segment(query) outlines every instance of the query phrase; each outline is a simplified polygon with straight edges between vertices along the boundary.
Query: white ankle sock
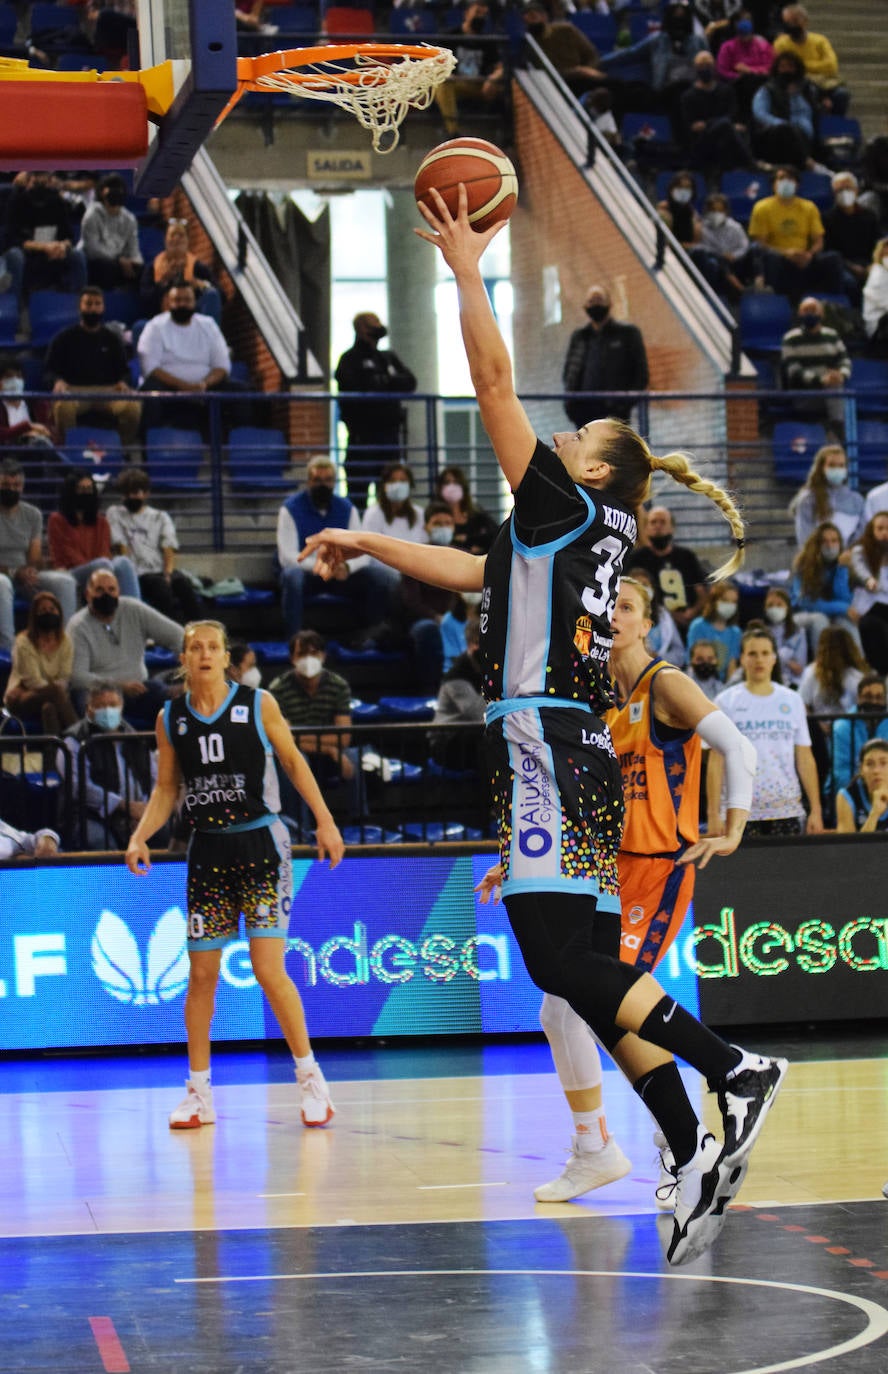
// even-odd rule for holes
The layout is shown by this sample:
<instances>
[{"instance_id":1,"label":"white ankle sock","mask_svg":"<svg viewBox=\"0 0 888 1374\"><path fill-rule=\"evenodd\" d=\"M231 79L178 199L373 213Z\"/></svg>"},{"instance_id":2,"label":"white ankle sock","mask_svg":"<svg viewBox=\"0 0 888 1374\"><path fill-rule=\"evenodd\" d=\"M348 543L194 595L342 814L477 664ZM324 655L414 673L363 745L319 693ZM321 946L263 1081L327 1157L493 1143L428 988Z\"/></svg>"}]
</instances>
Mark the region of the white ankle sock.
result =
<instances>
[{"instance_id":1,"label":"white ankle sock","mask_svg":"<svg viewBox=\"0 0 888 1374\"><path fill-rule=\"evenodd\" d=\"M308 1055L303 1057L294 1056L294 1062L297 1073L302 1072L307 1072L316 1066L316 1062L314 1054L310 1051Z\"/></svg>"},{"instance_id":2,"label":"white ankle sock","mask_svg":"<svg viewBox=\"0 0 888 1374\"><path fill-rule=\"evenodd\" d=\"M592 1152L597 1152L604 1148L609 1138L607 1132L604 1107L588 1112L573 1112L573 1118L578 1150L583 1153Z\"/></svg>"},{"instance_id":3,"label":"white ankle sock","mask_svg":"<svg viewBox=\"0 0 888 1374\"><path fill-rule=\"evenodd\" d=\"M192 1085L197 1092L208 1092L211 1088L211 1072L209 1069L204 1071L198 1071L194 1070L189 1067L189 1078Z\"/></svg>"}]
</instances>

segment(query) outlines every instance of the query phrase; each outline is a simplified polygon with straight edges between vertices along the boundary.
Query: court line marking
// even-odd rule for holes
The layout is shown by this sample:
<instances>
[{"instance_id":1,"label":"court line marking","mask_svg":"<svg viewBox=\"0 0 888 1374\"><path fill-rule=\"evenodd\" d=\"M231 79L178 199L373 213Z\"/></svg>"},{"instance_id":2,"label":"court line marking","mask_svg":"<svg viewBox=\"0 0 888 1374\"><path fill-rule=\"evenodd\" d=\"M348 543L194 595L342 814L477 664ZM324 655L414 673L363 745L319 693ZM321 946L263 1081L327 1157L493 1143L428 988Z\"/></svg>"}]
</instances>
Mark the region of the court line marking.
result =
<instances>
[{"instance_id":1,"label":"court line marking","mask_svg":"<svg viewBox=\"0 0 888 1374\"><path fill-rule=\"evenodd\" d=\"M503 1187L510 1186L508 1181L487 1181L468 1183L463 1183L444 1185L416 1185L416 1191L430 1191L483 1188L494 1187Z\"/></svg>"},{"instance_id":2,"label":"court line marking","mask_svg":"<svg viewBox=\"0 0 888 1374\"><path fill-rule=\"evenodd\" d=\"M837 1301L857 1309L867 1318L867 1326L859 1334L825 1350L767 1365L729 1371L722 1374L779 1374L783 1371L808 1368L812 1365L861 1349L888 1334L888 1309L866 1298L813 1286L748 1278L635 1271L601 1271L542 1269L425 1269L397 1271L360 1271L242 1275L174 1279L174 1283L184 1285L248 1283L255 1282L395 1278L459 1276L478 1277L515 1275L525 1277L626 1278L689 1283L711 1283L772 1289Z\"/></svg>"},{"instance_id":3,"label":"court line marking","mask_svg":"<svg viewBox=\"0 0 888 1374\"><path fill-rule=\"evenodd\" d=\"M103 1368L107 1374L130 1374L131 1368L111 1317L95 1316L87 1318L97 1345Z\"/></svg>"}]
</instances>

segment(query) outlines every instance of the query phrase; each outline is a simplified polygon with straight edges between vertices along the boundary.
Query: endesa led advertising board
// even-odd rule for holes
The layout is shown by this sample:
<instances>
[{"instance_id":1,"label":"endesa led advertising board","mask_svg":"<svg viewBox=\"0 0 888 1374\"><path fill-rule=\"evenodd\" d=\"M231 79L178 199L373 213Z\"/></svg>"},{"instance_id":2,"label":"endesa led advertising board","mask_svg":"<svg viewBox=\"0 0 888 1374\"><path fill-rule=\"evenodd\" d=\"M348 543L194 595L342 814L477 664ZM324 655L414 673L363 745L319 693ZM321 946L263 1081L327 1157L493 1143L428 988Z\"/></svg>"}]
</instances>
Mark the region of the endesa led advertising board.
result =
<instances>
[{"instance_id":1,"label":"endesa led advertising board","mask_svg":"<svg viewBox=\"0 0 888 1374\"><path fill-rule=\"evenodd\" d=\"M294 859L294 894L287 965L305 1001L313 1038L538 1031L539 992L529 980L501 905L480 905L473 892L494 856L450 851L346 858L334 872L313 859ZM698 876L693 911L656 973L669 993L712 1025L881 1017L888 1006L888 903L885 878L888 849L882 837L819 837L794 843L749 841L727 860L714 860ZM147 877L132 877L121 862L0 866L0 1051L177 1043L183 1040L183 1003L187 975L184 861L157 861ZM243 1041L280 1038L280 1031L252 975L246 942L238 939L224 950L213 1031L216 1040Z\"/></svg>"}]
</instances>

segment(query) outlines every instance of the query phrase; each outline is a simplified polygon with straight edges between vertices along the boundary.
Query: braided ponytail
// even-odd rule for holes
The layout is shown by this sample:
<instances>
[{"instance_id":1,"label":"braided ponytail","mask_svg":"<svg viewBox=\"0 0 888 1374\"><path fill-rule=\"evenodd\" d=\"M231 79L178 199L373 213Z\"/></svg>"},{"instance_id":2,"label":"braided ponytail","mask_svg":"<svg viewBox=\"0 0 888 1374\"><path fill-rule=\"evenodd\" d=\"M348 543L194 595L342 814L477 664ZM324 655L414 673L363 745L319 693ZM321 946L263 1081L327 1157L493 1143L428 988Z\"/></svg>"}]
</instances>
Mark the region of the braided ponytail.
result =
<instances>
[{"instance_id":1,"label":"braided ponytail","mask_svg":"<svg viewBox=\"0 0 888 1374\"><path fill-rule=\"evenodd\" d=\"M687 456L679 452L674 452L661 457L651 455L651 470L664 471L677 482L712 501L719 509L731 528L736 548L731 557L710 575L709 581L716 582L729 577L743 565L745 543L743 522L739 512L728 494L709 480L700 476L691 467Z\"/></svg>"}]
</instances>

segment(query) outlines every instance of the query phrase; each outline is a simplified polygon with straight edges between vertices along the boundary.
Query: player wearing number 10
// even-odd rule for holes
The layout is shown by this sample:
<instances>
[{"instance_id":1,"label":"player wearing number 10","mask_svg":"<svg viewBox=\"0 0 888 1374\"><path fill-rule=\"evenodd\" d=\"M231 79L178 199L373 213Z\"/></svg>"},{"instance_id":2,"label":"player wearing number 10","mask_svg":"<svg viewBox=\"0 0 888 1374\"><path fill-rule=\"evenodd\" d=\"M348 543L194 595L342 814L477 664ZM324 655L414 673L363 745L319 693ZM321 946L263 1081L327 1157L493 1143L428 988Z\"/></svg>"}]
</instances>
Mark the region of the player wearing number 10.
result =
<instances>
[{"instance_id":1,"label":"player wearing number 10","mask_svg":"<svg viewBox=\"0 0 888 1374\"><path fill-rule=\"evenodd\" d=\"M683 454L655 457L637 433L620 420L604 419L555 436L552 450L538 440L514 389L510 359L496 324L480 270L480 256L498 228L477 232L469 224L463 187L456 218L433 191L435 211L419 206L429 228L416 233L441 250L457 281L463 338L481 416L515 500L514 513L499 531L486 560L455 550L342 531L324 531L306 542L317 551L316 573L333 577L342 558L366 552L412 575L456 590L481 590L481 657L490 773L499 826L505 907L530 975L542 990L567 1000L615 1057L656 1119L676 1159L675 1212L668 1262L683 1264L709 1247L723 1224L725 1208L745 1173L745 1161L786 1065L746 1054L711 1033L665 994L648 972L620 960L620 901L616 861L623 820L622 776L602 713L612 704L607 665L612 640L610 620L624 557L636 538L636 510L649 493L652 470L660 470L716 501L731 525L738 548L719 576L739 565L743 523L727 496L694 473ZM717 1089L725 1127L724 1147L698 1122L670 1053L688 1060Z\"/></svg>"},{"instance_id":2,"label":"player wearing number 10","mask_svg":"<svg viewBox=\"0 0 888 1374\"><path fill-rule=\"evenodd\" d=\"M323 1075L313 1056L300 996L284 964L292 893L292 873L288 832L280 818L274 754L315 816L318 858L328 855L334 868L345 852L342 840L306 760L297 749L275 699L268 693L228 681L229 656L224 626L212 620L186 625L181 659L187 693L167 705L157 719L158 779L145 811L130 840L125 861L133 874L145 874L151 866L147 841L169 818L183 789L182 814L193 830L188 852L187 903L190 971L185 1010L189 1063L186 1099L170 1116L171 1128L197 1127L215 1122L210 1083L210 1028L223 947L238 936L240 915L244 916L253 972L269 1001L294 1057L304 1124L319 1127L331 1119L334 1111Z\"/></svg>"}]
</instances>

